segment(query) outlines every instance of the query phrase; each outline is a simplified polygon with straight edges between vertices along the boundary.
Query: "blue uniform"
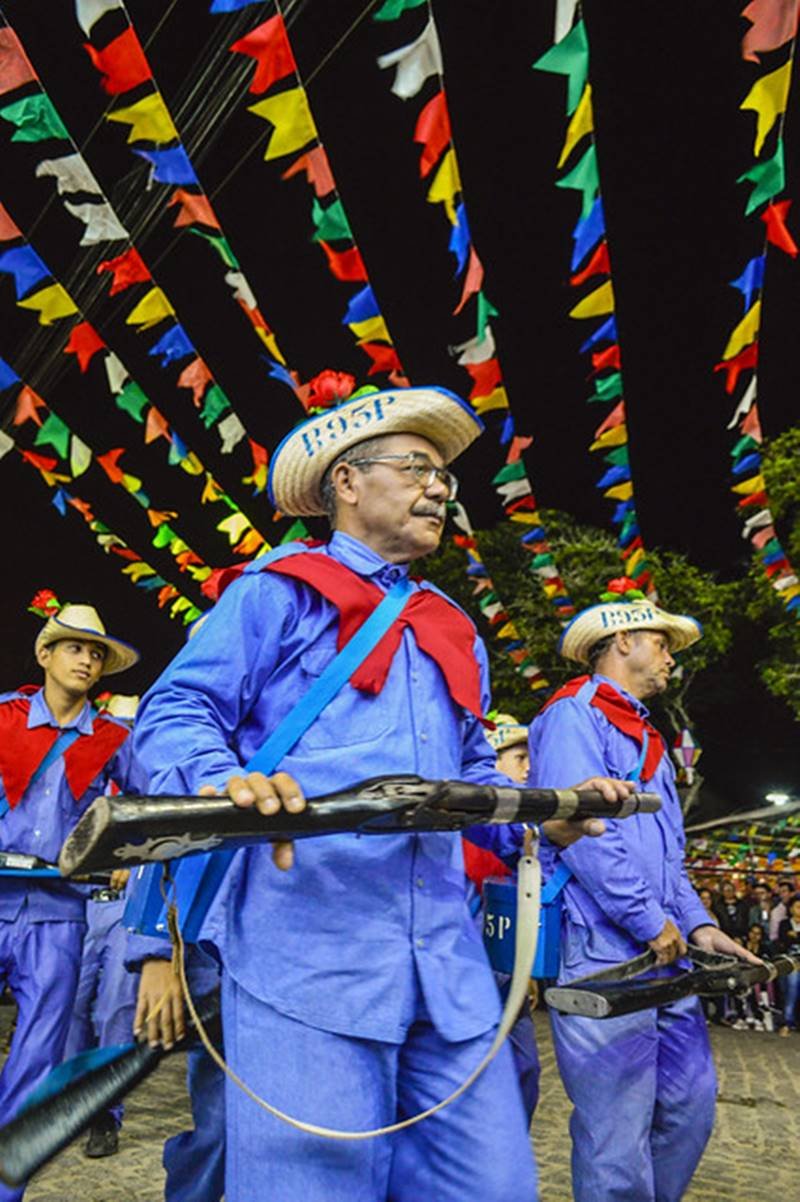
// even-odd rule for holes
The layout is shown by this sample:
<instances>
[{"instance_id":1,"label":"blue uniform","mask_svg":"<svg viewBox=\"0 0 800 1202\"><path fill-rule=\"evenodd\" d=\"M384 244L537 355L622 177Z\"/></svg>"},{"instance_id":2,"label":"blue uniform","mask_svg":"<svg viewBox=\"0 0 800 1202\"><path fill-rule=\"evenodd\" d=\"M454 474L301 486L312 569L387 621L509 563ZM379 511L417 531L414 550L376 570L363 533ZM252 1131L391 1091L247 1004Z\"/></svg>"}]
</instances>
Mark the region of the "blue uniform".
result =
<instances>
[{"instance_id":1,"label":"blue uniform","mask_svg":"<svg viewBox=\"0 0 800 1202\"><path fill-rule=\"evenodd\" d=\"M602 1021L551 1013L559 1069L575 1109L572 1118L574 1198L579 1202L676 1202L684 1194L713 1126L716 1079L704 1020L698 999ZM599 840L583 840L562 851L543 841L542 860L546 877L560 860L574 873L564 889L560 983L620 962L641 952L643 944L659 935L669 918L684 936L710 920L686 874L683 860L684 838L681 810L669 757L665 752L647 788L659 793L664 804L660 813L607 822L608 832ZM558 787L599 774L626 779L637 766L640 751L636 739L623 733L590 703L596 684L606 681L644 717L648 710L612 680L596 675L574 696L557 700L533 721L530 732L531 784Z\"/></svg>"},{"instance_id":2,"label":"blue uniform","mask_svg":"<svg viewBox=\"0 0 800 1202\"><path fill-rule=\"evenodd\" d=\"M18 1006L17 1026L8 1058L0 1075L0 1114L8 1120L30 1091L62 1060L77 985L85 923L86 890L60 881L37 881L0 875L0 983L9 984ZM65 837L91 802L106 790L111 779L124 786L132 783L131 742L125 741L77 801L67 782L63 755L28 787L17 805L0 816L0 850L35 855L54 863ZM31 696L27 725L29 730L44 725L58 727L40 690ZM81 736L92 736L94 712L88 702L69 726L79 731ZM16 1202L24 1191L0 1185L0 1202ZM0 705L20 698L17 692L0 696Z\"/></svg>"},{"instance_id":3,"label":"blue uniform","mask_svg":"<svg viewBox=\"0 0 800 1202\"><path fill-rule=\"evenodd\" d=\"M226 1056L250 1085L299 1117L333 1127L384 1124L444 1096L453 1079L476 1063L491 1039L500 1011L497 989L466 905L460 838L428 833L367 839L346 835L298 842L294 869L283 874L272 865L269 848L251 848L237 854L211 934L222 954ZM293 579L260 570L262 559L229 587L195 638L187 644L141 703L135 734L136 747L156 792L195 792L203 783L221 787L249 759L335 655L339 611L316 591ZM329 1143L277 1124L235 1089L229 1090L226 1196L230 1202L262 1197L278 1202L324 1197L327 1202L419 1198L422 1184L442 1202L462 1202L466 1192L493 1202L536 1197L535 1172L510 1054L506 1050L467 1096L429 1121L393 1139L354 1143ZM375 696L346 686L280 764L312 797L369 777L397 772L506 784L477 719L451 700L440 668L405 629L382 690ZM388 563L359 541L337 532L322 550L385 591L409 569ZM488 828L482 840L502 852L518 851L518 837ZM485 704L489 702L485 650L475 636ZM485 1120L495 1113L504 1131Z\"/></svg>"}]
</instances>

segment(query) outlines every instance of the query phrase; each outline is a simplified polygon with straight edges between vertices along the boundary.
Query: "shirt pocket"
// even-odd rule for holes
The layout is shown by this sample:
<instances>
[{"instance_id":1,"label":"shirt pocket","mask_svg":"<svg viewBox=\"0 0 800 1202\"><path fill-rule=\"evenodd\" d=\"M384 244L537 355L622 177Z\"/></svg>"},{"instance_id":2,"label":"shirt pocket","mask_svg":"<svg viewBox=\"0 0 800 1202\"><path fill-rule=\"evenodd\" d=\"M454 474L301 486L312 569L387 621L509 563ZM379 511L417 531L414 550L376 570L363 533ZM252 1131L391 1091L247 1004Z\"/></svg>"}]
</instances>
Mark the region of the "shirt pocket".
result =
<instances>
[{"instance_id":1,"label":"shirt pocket","mask_svg":"<svg viewBox=\"0 0 800 1202\"><path fill-rule=\"evenodd\" d=\"M374 744L387 736L395 728L398 697L392 695L387 684L377 696L354 689L348 680L322 711L299 741L299 745L309 749L352 748ZM313 688L335 655L335 646L314 646L299 655L301 690L301 699Z\"/></svg>"}]
</instances>

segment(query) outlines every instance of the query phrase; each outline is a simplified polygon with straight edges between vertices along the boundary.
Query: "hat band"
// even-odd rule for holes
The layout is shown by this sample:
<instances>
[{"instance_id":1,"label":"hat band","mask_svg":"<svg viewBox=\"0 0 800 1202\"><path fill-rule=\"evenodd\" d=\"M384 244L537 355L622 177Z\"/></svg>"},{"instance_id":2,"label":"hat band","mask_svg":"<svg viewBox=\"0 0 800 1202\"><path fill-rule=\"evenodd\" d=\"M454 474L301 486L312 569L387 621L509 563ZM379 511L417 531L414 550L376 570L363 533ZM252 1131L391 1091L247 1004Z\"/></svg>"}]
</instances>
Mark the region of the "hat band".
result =
<instances>
[{"instance_id":1,"label":"hat band","mask_svg":"<svg viewBox=\"0 0 800 1202\"><path fill-rule=\"evenodd\" d=\"M348 406L346 412L335 412L315 423L306 427L302 432L300 441L308 459L312 459L321 452L336 446L339 441L349 437L354 432L364 431L364 438L375 436L381 432L375 429L387 417L385 410L396 402L398 398L395 394L380 393L366 396L361 404Z\"/></svg>"}]
</instances>

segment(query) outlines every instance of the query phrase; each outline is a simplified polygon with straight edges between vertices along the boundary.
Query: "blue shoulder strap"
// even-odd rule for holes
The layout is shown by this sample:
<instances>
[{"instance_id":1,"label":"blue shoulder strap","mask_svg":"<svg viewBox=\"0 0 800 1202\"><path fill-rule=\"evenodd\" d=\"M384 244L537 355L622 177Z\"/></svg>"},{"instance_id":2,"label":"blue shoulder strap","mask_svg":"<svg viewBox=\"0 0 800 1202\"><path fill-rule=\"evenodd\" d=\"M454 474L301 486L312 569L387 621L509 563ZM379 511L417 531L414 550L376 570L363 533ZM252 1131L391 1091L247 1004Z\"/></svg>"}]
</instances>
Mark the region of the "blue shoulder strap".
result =
<instances>
[{"instance_id":1,"label":"blue shoulder strap","mask_svg":"<svg viewBox=\"0 0 800 1202\"><path fill-rule=\"evenodd\" d=\"M30 788L68 749L81 734L77 729L72 728L61 732L59 736L32 775L27 787ZM0 818L10 809L0 784Z\"/></svg>"}]
</instances>

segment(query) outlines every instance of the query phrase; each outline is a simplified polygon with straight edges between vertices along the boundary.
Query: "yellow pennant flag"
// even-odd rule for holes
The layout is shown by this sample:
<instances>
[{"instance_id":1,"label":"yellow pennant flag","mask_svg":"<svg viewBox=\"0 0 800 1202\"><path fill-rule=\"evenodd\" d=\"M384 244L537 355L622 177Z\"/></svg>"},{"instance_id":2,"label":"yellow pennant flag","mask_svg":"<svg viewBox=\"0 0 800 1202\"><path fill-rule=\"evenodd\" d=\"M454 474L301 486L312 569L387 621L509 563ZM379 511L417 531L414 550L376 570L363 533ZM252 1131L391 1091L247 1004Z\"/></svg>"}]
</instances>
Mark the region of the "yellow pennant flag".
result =
<instances>
[{"instance_id":1,"label":"yellow pennant flag","mask_svg":"<svg viewBox=\"0 0 800 1202\"><path fill-rule=\"evenodd\" d=\"M129 576L134 583L140 579L155 575L156 574L154 569L142 561L135 561L122 568L123 573Z\"/></svg>"},{"instance_id":2,"label":"yellow pennant flag","mask_svg":"<svg viewBox=\"0 0 800 1202\"><path fill-rule=\"evenodd\" d=\"M138 478L123 472L121 483L125 490L132 494L134 494L141 490L142 486L142 481Z\"/></svg>"},{"instance_id":3,"label":"yellow pennant flag","mask_svg":"<svg viewBox=\"0 0 800 1202\"><path fill-rule=\"evenodd\" d=\"M179 461L179 465L185 472L191 476L196 476L202 474L205 470L202 463L194 452L191 451Z\"/></svg>"},{"instance_id":4,"label":"yellow pennant flag","mask_svg":"<svg viewBox=\"0 0 800 1202\"><path fill-rule=\"evenodd\" d=\"M497 631L496 637L501 638L518 639L519 637L518 631L513 622L508 622Z\"/></svg>"},{"instance_id":5,"label":"yellow pennant flag","mask_svg":"<svg viewBox=\"0 0 800 1202\"><path fill-rule=\"evenodd\" d=\"M633 494L633 487L631 481L625 481L606 490L603 495L610 499L625 501L630 500Z\"/></svg>"},{"instance_id":6,"label":"yellow pennant flag","mask_svg":"<svg viewBox=\"0 0 800 1202\"><path fill-rule=\"evenodd\" d=\"M187 572L195 582L201 583L207 579L212 573L213 569L205 565L201 566L188 564L186 568Z\"/></svg>"},{"instance_id":7,"label":"yellow pennant flag","mask_svg":"<svg viewBox=\"0 0 800 1202\"><path fill-rule=\"evenodd\" d=\"M297 87L267 98L247 109L271 123L275 128L269 139L264 157L267 161L290 154L300 149L318 136L305 91L302 87Z\"/></svg>"},{"instance_id":8,"label":"yellow pennant flag","mask_svg":"<svg viewBox=\"0 0 800 1202\"><path fill-rule=\"evenodd\" d=\"M607 315L614 312L614 296L612 282L609 280L582 299L568 314L572 319L583 319Z\"/></svg>"},{"instance_id":9,"label":"yellow pennant flag","mask_svg":"<svg viewBox=\"0 0 800 1202\"><path fill-rule=\"evenodd\" d=\"M455 226L457 222L455 211L455 196L460 193L462 188L457 160L454 148L451 146L438 168L426 198L429 203L443 203L451 225Z\"/></svg>"},{"instance_id":10,"label":"yellow pennant flag","mask_svg":"<svg viewBox=\"0 0 800 1202\"><path fill-rule=\"evenodd\" d=\"M579 103L568 125L565 137L565 141L557 165L558 169L562 167L575 147L582 138L594 130L591 94L591 85L587 82Z\"/></svg>"},{"instance_id":11,"label":"yellow pennant flag","mask_svg":"<svg viewBox=\"0 0 800 1202\"><path fill-rule=\"evenodd\" d=\"M216 527L217 530L225 534L228 538L231 546L238 542L244 535L252 529L251 523L243 513L236 512L231 514L220 522Z\"/></svg>"},{"instance_id":12,"label":"yellow pennant flag","mask_svg":"<svg viewBox=\"0 0 800 1202\"><path fill-rule=\"evenodd\" d=\"M160 94L156 92L147 96L133 104L106 114L106 120L130 125L127 142L147 141L161 144L177 140L179 136L168 111Z\"/></svg>"},{"instance_id":13,"label":"yellow pennant flag","mask_svg":"<svg viewBox=\"0 0 800 1202\"><path fill-rule=\"evenodd\" d=\"M510 515L510 520L519 523L538 526L542 520L537 514L521 511L516 511Z\"/></svg>"},{"instance_id":14,"label":"yellow pennant flag","mask_svg":"<svg viewBox=\"0 0 800 1202\"><path fill-rule=\"evenodd\" d=\"M350 323L349 327L359 341L374 342L385 342L391 344L391 338L384 320L382 316L377 315L363 321Z\"/></svg>"},{"instance_id":15,"label":"yellow pennant flag","mask_svg":"<svg viewBox=\"0 0 800 1202\"><path fill-rule=\"evenodd\" d=\"M286 360L279 348L274 334L263 327L257 325L253 327L260 338L273 358L277 359L282 365L286 366Z\"/></svg>"},{"instance_id":16,"label":"yellow pennant flag","mask_svg":"<svg viewBox=\"0 0 800 1202\"><path fill-rule=\"evenodd\" d=\"M607 430L589 446L590 451L596 451L608 448L625 445L627 442L627 429L624 423Z\"/></svg>"},{"instance_id":17,"label":"yellow pennant flag","mask_svg":"<svg viewBox=\"0 0 800 1202\"><path fill-rule=\"evenodd\" d=\"M126 324L133 325L140 327L140 331L149 329L156 325L166 318L175 315L175 311L167 298L159 287L153 287L134 308L126 318Z\"/></svg>"},{"instance_id":18,"label":"yellow pennant flag","mask_svg":"<svg viewBox=\"0 0 800 1202\"><path fill-rule=\"evenodd\" d=\"M789 601L800 594L800 583L793 585L788 588L781 590L781 594L785 601Z\"/></svg>"},{"instance_id":19,"label":"yellow pennant flag","mask_svg":"<svg viewBox=\"0 0 800 1202\"><path fill-rule=\"evenodd\" d=\"M31 310L38 313L39 324L50 325L55 321L74 314L78 312L77 307L67 292L60 284L55 283L22 300L17 302L18 307Z\"/></svg>"},{"instance_id":20,"label":"yellow pennant flag","mask_svg":"<svg viewBox=\"0 0 800 1202\"><path fill-rule=\"evenodd\" d=\"M509 408L509 401L505 387L501 385L496 388L489 394L485 396L473 398L470 402L476 413L480 415L489 411L507 409Z\"/></svg>"},{"instance_id":21,"label":"yellow pennant flag","mask_svg":"<svg viewBox=\"0 0 800 1202\"><path fill-rule=\"evenodd\" d=\"M223 493L223 490L210 474L206 472L206 482L201 497L201 504L205 504L208 502L214 502L220 499Z\"/></svg>"},{"instance_id":22,"label":"yellow pennant flag","mask_svg":"<svg viewBox=\"0 0 800 1202\"><path fill-rule=\"evenodd\" d=\"M753 110L757 115L757 120L754 147L754 155L759 156L765 140L779 116L785 112L787 103L792 67L792 56L781 67L757 80L740 106L741 110Z\"/></svg>"},{"instance_id":23,"label":"yellow pennant flag","mask_svg":"<svg viewBox=\"0 0 800 1202\"><path fill-rule=\"evenodd\" d=\"M177 535L170 540L169 547L170 553L175 557L189 550L188 545Z\"/></svg>"},{"instance_id":24,"label":"yellow pennant flag","mask_svg":"<svg viewBox=\"0 0 800 1202\"><path fill-rule=\"evenodd\" d=\"M626 575L631 576L638 565L645 557L645 551L643 547L638 547L624 562Z\"/></svg>"},{"instance_id":25,"label":"yellow pennant flag","mask_svg":"<svg viewBox=\"0 0 800 1202\"><path fill-rule=\"evenodd\" d=\"M764 490L766 486L763 475L760 474L756 476L732 486L731 491L741 495L750 495Z\"/></svg>"},{"instance_id":26,"label":"yellow pennant flag","mask_svg":"<svg viewBox=\"0 0 800 1202\"><path fill-rule=\"evenodd\" d=\"M743 349L755 341L759 332L761 312L761 299L755 302L732 332L722 357L723 361L733 358Z\"/></svg>"},{"instance_id":27,"label":"yellow pennant flag","mask_svg":"<svg viewBox=\"0 0 800 1202\"><path fill-rule=\"evenodd\" d=\"M45 469L40 469L40 473L42 477L49 486L54 487L58 484L70 482L71 478L70 476L49 471Z\"/></svg>"},{"instance_id":28,"label":"yellow pennant flag","mask_svg":"<svg viewBox=\"0 0 800 1202\"><path fill-rule=\"evenodd\" d=\"M170 608L170 615L174 618L191 607L191 602L186 597L180 596L173 603Z\"/></svg>"}]
</instances>

